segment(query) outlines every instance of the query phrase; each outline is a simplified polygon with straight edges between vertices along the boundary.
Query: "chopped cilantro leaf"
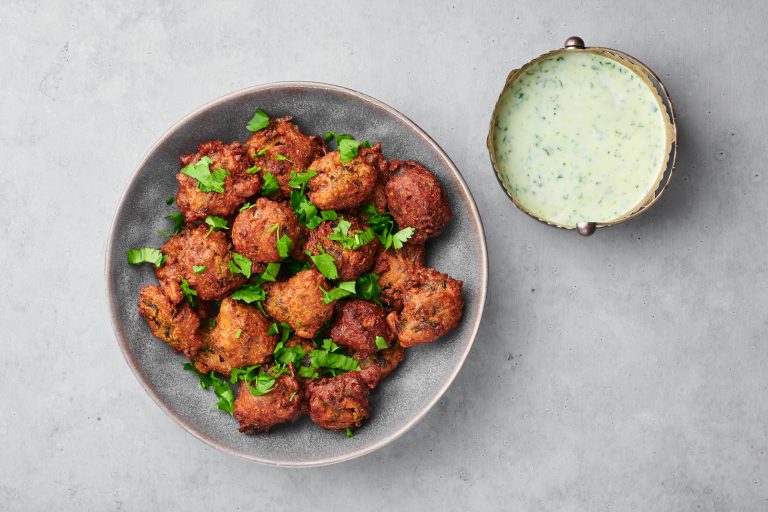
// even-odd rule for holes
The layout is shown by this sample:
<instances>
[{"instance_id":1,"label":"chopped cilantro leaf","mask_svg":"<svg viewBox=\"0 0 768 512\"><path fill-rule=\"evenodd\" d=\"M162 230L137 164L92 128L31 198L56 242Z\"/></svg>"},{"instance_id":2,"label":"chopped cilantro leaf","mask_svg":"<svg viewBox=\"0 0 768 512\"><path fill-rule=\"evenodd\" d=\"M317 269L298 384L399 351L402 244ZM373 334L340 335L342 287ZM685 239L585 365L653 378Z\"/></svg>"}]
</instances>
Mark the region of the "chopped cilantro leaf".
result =
<instances>
[{"instance_id":1,"label":"chopped cilantro leaf","mask_svg":"<svg viewBox=\"0 0 768 512\"><path fill-rule=\"evenodd\" d=\"M325 139L327 143L335 139L342 162L348 162L355 158L358 154L358 150L361 145L368 148L372 147L371 143L365 139L365 141L355 140L350 134L339 134L335 132L329 131L325 133Z\"/></svg>"},{"instance_id":2,"label":"chopped cilantro leaf","mask_svg":"<svg viewBox=\"0 0 768 512\"><path fill-rule=\"evenodd\" d=\"M272 282L276 281L277 276L280 270L281 264L272 262L267 264L267 268L265 270L260 276L262 280Z\"/></svg>"},{"instance_id":3,"label":"chopped cilantro leaf","mask_svg":"<svg viewBox=\"0 0 768 512\"><path fill-rule=\"evenodd\" d=\"M340 370L341 372L352 371L360 371L359 361L353 357L344 355L339 353L335 353L328 350L320 350L314 349L310 355L310 362L311 366L318 369L333 370Z\"/></svg>"},{"instance_id":4,"label":"chopped cilantro leaf","mask_svg":"<svg viewBox=\"0 0 768 512\"><path fill-rule=\"evenodd\" d=\"M145 247L144 248L134 249L129 249L127 252L127 258L129 263L135 265L143 263L153 263L157 268L161 267L168 257L158 249Z\"/></svg>"},{"instance_id":5,"label":"chopped cilantro leaf","mask_svg":"<svg viewBox=\"0 0 768 512\"><path fill-rule=\"evenodd\" d=\"M236 339L240 339L243 332L244 331L240 328L238 328L235 333L235 337Z\"/></svg>"},{"instance_id":6,"label":"chopped cilantro leaf","mask_svg":"<svg viewBox=\"0 0 768 512\"><path fill-rule=\"evenodd\" d=\"M180 286L182 293L191 306L196 306L196 301L195 297L198 295L196 290L191 287L186 279L182 277L181 280Z\"/></svg>"},{"instance_id":7,"label":"chopped cilantro leaf","mask_svg":"<svg viewBox=\"0 0 768 512\"><path fill-rule=\"evenodd\" d=\"M407 240L411 238L415 232L414 227L408 227L398 230L399 229L391 215L388 213L376 213L374 205L367 205L363 210L363 212L371 215L367 223L380 240L385 249L392 247L399 250Z\"/></svg>"},{"instance_id":8,"label":"chopped cilantro leaf","mask_svg":"<svg viewBox=\"0 0 768 512\"><path fill-rule=\"evenodd\" d=\"M263 167L256 165L254 165L246 170L246 173L249 174L255 174L263 169L261 168Z\"/></svg>"},{"instance_id":9,"label":"chopped cilantro leaf","mask_svg":"<svg viewBox=\"0 0 768 512\"><path fill-rule=\"evenodd\" d=\"M354 138L348 134L341 134L331 131L327 131L324 136L325 142L330 142L335 139L338 145L338 143L343 140L349 140Z\"/></svg>"},{"instance_id":10,"label":"chopped cilantro leaf","mask_svg":"<svg viewBox=\"0 0 768 512\"><path fill-rule=\"evenodd\" d=\"M270 120L268 115L260 108L255 110L255 112L252 118L248 123L246 128L252 132L256 132L268 126Z\"/></svg>"},{"instance_id":11,"label":"chopped cilantro leaf","mask_svg":"<svg viewBox=\"0 0 768 512\"><path fill-rule=\"evenodd\" d=\"M352 428L347 427L346 430L346 438L350 438L353 437L353 433L351 429Z\"/></svg>"},{"instance_id":12,"label":"chopped cilantro leaf","mask_svg":"<svg viewBox=\"0 0 768 512\"><path fill-rule=\"evenodd\" d=\"M280 190L280 186L274 174L270 173L264 173L263 178L263 182L261 192L262 196L268 197Z\"/></svg>"},{"instance_id":13,"label":"chopped cilantro leaf","mask_svg":"<svg viewBox=\"0 0 768 512\"><path fill-rule=\"evenodd\" d=\"M212 387L216 396L219 400L217 404L218 408L232 415L234 404L234 394L231 388L227 382L220 378L212 371L208 374L202 373L190 363L185 363L183 366L184 370L191 371L197 375L202 389L207 389Z\"/></svg>"},{"instance_id":14,"label":"chopped cilantro leaf","mask_svg":"<svg viewBox=\"0 0 768 512\"><path fill-rule=\"evenodd\" d=\"M403 243L407 242L407 240L411 238L415 232L415 228L411 227L406 228L402 229L392 235L392 245L397 251L403 247Z\"/></svg>"},{"instance_id":15,"label":"chopped cilantro leaf","mask_svg":"<svg viewBox=\"0 0 768 512\"><path fill-rule=\"evenodd\" d=\"M349 221L342 219L337 224L332 233L328 238L330 240L336 241L346 249L356 250L374 240L375 234L372 228L368 228L364 231L356 230L350 234L351 223Z\"/></svg>"},{"instance_id":16,"label":"chopped cilantro leaf","mask_svg":"<svg viewBox=\"0 0 768 512\"><path fill-rule=\"evenodd\" d=\"M325 252L322 247L318 247L322 254L314 255L308 251L304 251L310 258L319 272L329 279L333 280L338 279L339 275L333 256Z\"/></svg>"},{"instance_id":17,"label":"chopped cilantro leaf","mask_svg":"<svg viewBox=\"0 0 768 512\"><path fill-rule=\"evenodd\" d=\"M250 278L251 274L252 266L251 260L244 256L238 253L232 253L232 258L229 262L228 266L231 273L235 275L240 274L244 275L246 278Z\"/></svg>"},{"instance_id":18,"label":"chopped cilantro leaf","mask_svg":"<svg viewBox=\"0 0 768 512\"><path fill-rule=\"evenodd\" d=\"M229 171L221 168L216 168L212 173L209 166L213 163L209 157L205 156L196 163L191 163L184 167L181 172L197 180L197 185L200 190L204 192L211 192L224 193L224 184L226 176L229 175Z\"/></svg>"},{"instance_id":19,"label":"chopped cilantro leaf","mask_svg":"<svg viewBox=\"0 0 768 512\"><path fill-rule=\"evenodd\" d=\"M236 383L242 380L248 381L252 381L256 378L257 374L256 370L260 368L260 364L257 364L252 366L239 368L233 368L230 373L230 383Z\"/></svg>"},{"instance_id":20,"label":"chopped cilantro leaf","mask_svg":"<svg viewBox=\"0 0 768 512\"><path fill-rule=\"evenodd\" d=\"M175 212L165 217L174 221L174 226L173 233L176 234L180 232L184 225L184 218L182 212Z\"/></svg>"},{"instance_id":21,"label":"chopped cilantro leaf","mask_svg":"<svg viewBox=\"0 0 768 512\"><path fill-rule=\"evenodd\" d=\"M270 336L277 335L279 332L278 324L274 321L270 326L270 327L267 334Z\"/></svg>"},{"instance_id":22,"label":"chopped cilantro leaf","mask_svg":"<svg viewBox=\"0 0 768 512\"><path fill-rule=\"evenodd\" d=\"M221 217L208 215L205 219L205 224L211 226L206 234L206 238L214 230L224 230L229 229L227 220Z\"/></svg>"},{"instance_id":23,"label":"chopped cilantro leaf","mask_svg":"<svg viewBox=\"0 0 768 512\"><path fill-rule=\"evenodd\" d=\"M267 148L264 148L255 153L252 155L254 158L262 156L266 154L267 152Z\"/></svg>"},{"instance_id":24,"label":"chopped cilantro leaf","mask_svg":"<svg viewBox=\"0 0 768 512\"><path fill-rule=\"evenodd\" d=\"M384 350L389 348L387 343L385 339L384 338L380 336L376 336L375 339L375 344L378 350Z\"/></svg>"},{"instance_id":25,"label":"chopped cilantro leaf","mask_svg":"<svg viewBox=\"0 0 768 512\"><path fill-rule=\"evenodd\" d=\"M299 173L294 172L296 171L291 171L290 175L289 186L295 189L302 189L303 187L309 180L317 175L317 171L312 169L307 169L306 171Z\"/></svg>"},{"instance_id":26,"label":"chopped cilantro leaf","mask_svg":"<svg viewBox=\"0 0 768 512\"><path fill-rule=\"evenodd\" d=\"M174 201L174 196L168 196L165 200L166 204L168 205L172 205Z\"/></svg>"},{"instance_id":27,"label":"chopped cilantro leaf","mask_svg":"<svg viewBox=\"0 0 768 512\"><path fill-rule=\"evenodd\" d=\"M247 284L234 292L230 297L234 300L239 300L249 304L263 301L266 297L266 291L259 285Z\"/></svg>"},{"instance_id":28,"label":"chopped cilantro leaf","mask_svg":"<svg viewBox=\"0 0 768 512\"><path fill-rule=\"evenodd\" d=\"M306 261L301 261L291 260L289 261L284 261L283 263L289 276L293 276L301 271L310 269L311 267L310 263Z\"/></svg>"},{"instance_id":29,"label":"chopped cilantro leaf","mask_svg":"<svg viewBox=\"0 0 768 512\"><path fill-rule=\"evenodd\" d=\"M292 239L288 235L284 235L278 239L276 243L277 251L280 258L287 258L290 252L292 244Z\"/></svg>"},{"instance_id":30,"label":"chopped cilantro leaf","mask_svg":"<svg viewBox=\"0 0 768 512\"><path fill-rule=\"evenodd\" d=\"M207 266L201 266L193 265L193 271L195 274L199 274L206 270Z\"/></svg>"},{"instance_id":31,"label":"chopped cilantro leaf","mask_svg":"<svg viewBox=\"0 0 768 512\"><path fill-rule=\"evenodd\" d=\"M323 293L323 303L327 304L345 297L355 294L356 285L355 281L338 282L338 287L327 291L320 288Z\"/></svg>"},{"instance_id":32,"label":"chopped cilantro leaf","mask_svg":"<svg viewBox=\"0 0 768 512\"><path fill-rule=\"evenodd\" d=\"M331 220L336 220L340 217L339 216L334 210L324 210L320 212L322 220L324 221Z\"/></svg>"},{"instance_id":33,"label":"chopped cilantro leaf","mask_svg":"<svg viewBox=\"0 0 768 512\"><path fill-rule=\"evenodd\" d=\"M366 273L359 277L356 282L357 296L366 300L371 300L380 305L380 296L381 288L378 283L379 279L379 275L372 273Z\"/></svg>"},{"instance_id":34,"label":"chopped cilantro leaf","mask_svg":"<svg viewBox=\"0 0 768 512\"><path fill-rule=\"evenodd\" d=\"M274 156L275 160L282 161L290 160L287 157L281 154L275 154Z\"/></svg>"},{"instance_id":35,"label":"chopped cilantro leaf","mask_svg":"<svg viewBox=\"0 0 768 512\"><path fill-rule=\"evenodd\" d=\"M257 205L253 204L249 203L251 202L247 202L243 204L243 206L238 210L241 212L254 207Z\"/></svg>"},{"instance_id":36,"label":"chopped cilantro leaf","mask_svg":"<svg viewBox=\"0 0 768 512\"><path fill-rule=\"evenodd\" d=\"M295 397L297 394L297 392L295 391L293 391L289 398L289 401L293 401Z\"/></svg>"}]
</instances>

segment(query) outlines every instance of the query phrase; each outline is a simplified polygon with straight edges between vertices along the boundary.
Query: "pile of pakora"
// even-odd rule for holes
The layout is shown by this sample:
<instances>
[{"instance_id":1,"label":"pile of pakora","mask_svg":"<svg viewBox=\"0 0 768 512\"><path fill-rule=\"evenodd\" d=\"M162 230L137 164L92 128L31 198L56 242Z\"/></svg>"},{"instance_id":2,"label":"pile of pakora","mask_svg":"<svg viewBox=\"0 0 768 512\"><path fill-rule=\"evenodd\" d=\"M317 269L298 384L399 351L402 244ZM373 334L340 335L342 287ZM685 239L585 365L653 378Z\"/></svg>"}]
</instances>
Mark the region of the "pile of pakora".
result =
<instances>
[{"instance_id":1,"label":"pile of pakora","mask_svg":"<svg viewBox=\"0 0 768 512\"><path fill-rule=\"evenodd\" d=\"M368 395L403 361L407 347L434 341L459 325L463 309L462 282L425 265L425 242L439 235L452 216L445 192L434 175L416 161L385 160L380 145L330 131L323 137L304 134L290 117L271 118L259 108L246 127L253 133L245 142L205 141L193 153L181 156L177 195L165 200L180 210L168 216L176 222L162 248L129 249L128 262L153 264L158 283L141 289L138 307L152 334L189 360L183 367L197 375L203 389L211 388L219 400L217 406L235 417L243 433L265 432L279 424L294 421L306 415L321 428L346 431L348 436L372 414Z\"/></svg>"}]
</instances>

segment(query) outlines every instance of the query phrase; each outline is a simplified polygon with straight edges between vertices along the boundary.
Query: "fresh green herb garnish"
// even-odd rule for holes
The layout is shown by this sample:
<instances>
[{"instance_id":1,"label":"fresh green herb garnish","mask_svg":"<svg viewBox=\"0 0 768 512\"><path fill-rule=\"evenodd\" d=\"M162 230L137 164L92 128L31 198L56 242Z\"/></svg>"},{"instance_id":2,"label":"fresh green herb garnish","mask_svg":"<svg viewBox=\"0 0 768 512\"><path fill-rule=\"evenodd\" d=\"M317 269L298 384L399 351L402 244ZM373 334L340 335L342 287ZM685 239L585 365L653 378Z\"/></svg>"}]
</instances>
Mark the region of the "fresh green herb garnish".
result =
<instances>
[{"instance_id":1,"label":"fresh green herb garnish","mask_svg":"<svg viewBox=\"0 0 768 512\"><path fill-rule=\"evenodd\" d=\"M289 401L293 401L295 397L297 394L297 392L296 391L292 392L292 393L289 398Z\"/></svg>"},{"instance_id":2,"label":"fresh green herb garnish","mask_svg":"<svg viewBox=\"0 0 768 512\"><path fill-rule=\"evenodd\" d=\"M274 156L275 160L282 161L290 160L287 157L281 154L275 154Z\"/></svg>"},{"instance_id":3,"label":"fresh green herb garnish","mask_svg":"<svg viewBox=\"0 0 768 512\"><path fill-rule=\"evenodd\" d=\"M311 267L310 262L305 261L288 260L290 261L284 261L283 263L289 276L291 277L304 270L309 270Z\"/></svg>"},{"instance_id":4,"label":"fresh green herb garnish","mask_svg":"<svg viewBox=\"0 0 768 512\"><path fill-rule=\"evenodd\" d=\"M217 377L213 371L208 374L202 373L190 363L185 363L183 366L184 370L191 371L197 375L202 389L207 389L212 387L216 396L219 400L217 404L218 408L233 416L234 398L234 394L229 384L221 378Z\"/></svg>"},{"instance_id":5,"label":"fresh green herb garnish","mask_svg":"<svg viewBox=\"0 0 768 512\"><path fill-rule=\"evenodd\" d=\"M342 161L346 163L357 157L360 145L368 148L372 147L371 143L366 140L362 141L356 140L349 134L339 134L335 132L329 131L325 133L325 138L326 142L329 142L335 138L339 152Z\"/></svg>"},{"instance_id":6,"label":"fresh green herb garnish","mask_svg":"<svg viewBox=\"0 0 768 512\"><path fill-rule=\"evenodd\" d=\"M173 233L178 234L184 226L184 218L182 212L175 212L165 217L174 221L174 226Z\"/></svg>"},{"instance_id":7,"label":"fresh green herb garnish","mask_svg":"<svg viewBox=\"0 0 768 512\"><path fill-rule=\"evenodd\" d=\"M350 438L354 436L353 435L351 428L347 427L346 430L346 438Z\"/></svg>"},{"instance_id":8,"label":"fresh green herb garnish","mask_svg":"<svg viewBox=\"0 0 768 512\"><path fill-rule=\"evenodd\" d=\"M326 371L324 372L334 376L349 371L360 371L359 361L353 357L342 354L337 352L338 346L329 339L324 341L322 350L313 350L310 355L310 364L313 368Z\"/></svg>"},{"instance_id":9,"label":"fresh green herb garnish","mask_svg":"<svg viewBox=\"0 0 768 512\"><path fill-rule=\"evenodd\" d=\"M224 230L229 229L227 220L221 217L208 215L205 219L205 224L211 226L205 236L208 237L213 230Z\"/></svg>"},{"instance_id":10,"label":"fresh green herb garnish","mask_svg":"<svg viewBox=\"0 0 768 512\"><path fill-rule=\"evenodd\" d=\"M292 244L292 239L288 235L285 234L281 237L277 239L276 245L278 254L282 259L287 258L290 252ZM279 230L278 233L279 236Z\"/></svg>"},{"instance_id":11,"label":"fresh green herb garnish","mask_svg":"<svg viewBox=\"0 0 768 512\"><path fill-rule=\"evenodd\" d=\"M383 337L379 336L376 336L375 340L375 344L377 348L377 349L382 350L388 349L389 347L386 341Z\"/></svg>"},{"instance_id":12,"label":"fresh green herb garnish","mask_svg":"<svg viewBox=\"0 0 768 512\"><path fill-rule=\"evenodd\" d=\"M296 189L302 189L307 184L309 180L317 175L317 171L312 169L307 169L306 171L299 173L294 172L296 171L291 171L290 174L289 187Z\"/></svg>"},{"instance_id":13,"label":"fresh green herb garnish","mask_svg":"<svg viewBox=\"0 0 768 512\"><path fill-rule=\"evenodd\" d=\"M399 229L390 213L377 213L375 207L370 204L363 208L364 213L371 215L367 221L367 223L374 232L379 238L385 249L392 247L398 250L402 248L404 243L414 235L416 229L409 227L398 230Z\"/></svg>"},{"instance_id":14,"label":"fresh green herb garnish","mask_svg":"<svg viewBox=\"0 0 768 512\"><path fill-rule=\"evenodd\" d=\"M247 202L243 204L243 206L238 210L241 212L254 207L257 205L253 204L249 203L251 202Z\"/></svg>"},{"instance_id":15,"label":"fresh green herb garnish","mask_svg":"<svg viewBox=\"0 0 768 512\"><path fill-rule=\"evenodd\" d=\"M332 302L351 295L355 295L356 291L356 281L345 281L343 282L339 282L337 288L326 291L320 287L323 293L323 303L328 304Z\"/></svg>"},{"instance_id":16,"label":"fresh green herb garnish","mask_svg":"<svg viewBox=\"0 0 768 512\"><path fill-rule=\"evenodd\" d=\"M255 380L258 374L257 370L259 369L261 365L257 364L252 366L239 368L233 368L230 373L230 382L234 384L242 380L246 381L250 381Z\"/></svg>"},{"instance_id":17,"label":"fresh green herb garnish","mask_svg":"<svg viewBox=\"0 0 768 512\"><path fill-rule=\"evenodd\" d=\"M371 300L380 305L380 296L381 288L378 283L379 279L379 275L372 273L366 273L359 277L356 282L357 296L365 300Z\"/></svg>"},{"instance_id":18,"label":"fresh green herb garnish","mask_svg":"<svg viewBox=\"0 0 768 512\"><path fill-rule=\"evenodd\" d=\"M264 173L263 178L263 183L261 191L262 196L268 197L280 190L280 186L274 174L270 173Z\"/></svg>"},{"instance_id":19,"label":"fresh green herb garnish","mask_svg":"<svg viewBox=\"0 0 768 512\"><path fill-rule=\"evenodd\" d=\"M248 123L246 128L252 132L256 132L268 126L270 120L268 115L264 111L259 108L255 112L252 118Z\"/></svg>"},{"instance_id":20,"label":"fresh green herb garnish","mask_svg":"<svg viewBox=\"0 0 768 512\"><path fill-rule=\"evenodd\" d=\"M243 332L244 331L240 328L238 328L235 333L235 337L236 339L240 339Z\"/></svg>"},{"instance_id":21,"label":"fresh green herb garnish","mask_svg":"<svg viewBox=\"0 0 768 512\"><path fill-rule=\"evenodd\" d=\"M266 297L266 292L260 285L252 284L247 284L234 292L230 297L234 300L239 300L249 304L263 301Z\"/></svg>"},{"instance_id":22,"label":"fresh green herb garnish","mask_svg":"<svg viewBox=\"0 0 768 512\"><path fill-rule=\"evenodd\" d=\"M199 274L206 270L207 266L201 266L193 265L193 271L195 274Z\"/></svg>"},{"instance_id":23,"label":"fresh green herb garnish","mask_svg":"<svg viewBox=\"0 0 768 512\"><path fill-rule=\"evenodd\" d=\"M249 174L255 174L262 170L262 167L257 165L254 165L246 170L246 173Z\"/></svg>"},{"instance_id":24,"label":"fresh green herb garnish","mask_svg":"<svg viewBox=\"0 0 768 512\"><path fill-rule=\"evenodd\" d=\"M341 219L337 224L332 233L327 239L336 241L346 249L356 250L372 241L376 236L372 228L368 227L365 231L355 230L350 234L351 222Z\"/></svg>"},{"instance_id":25,"label":"fresh green herb garnish","mask_svg":"<svg viewBox=\"0 0 768 512\"><path fill-rule=\"evenodd\" d=\"M294 362L294 358L289 358L289 360L282 360L286 358L283 355L284 352L293 350L293 348L283 348L284 345L290 337L293 331L289 324L282 322L279 323L273 322L268 331L268 335L277 335L279 332L281 335L280 339L274 350L274 359L279 362L284 363Z\"/></svg>"},{"instance_id":26,"label":"fresh green herb garnish","mask_svg":"<svg viewBox=\"0 0 768 512\"><path fill-rule=\"evenodd\" d=\"M281 264L272 262L267 264L267 268L265 270L260 276L263 281L267 281L272 282L276 281L277 276L280 270Z\"/></svg>"},{"instance_id":27,"label":"fresh green herb garnish","mask_svg":"<svg viewBox=\"0 0 768 512\"><path fill-rule=\"evenodd\" d=\"M316 255L311 254L309 251L304 251L310 258L319 272L329 279L333 280L338 279L339 275L333 256L325 252L323 248L319 245L320 254Z\"/></svg>"},{"instance_id":28,"label":"fresh green herb garnish","mask_svg":"<svg viewBox=\"0 0 768 512\"><path fill-rule=\"evenodd\" d=\"M195 306L197 302L195 298L198 294L196 290L191 287L186 279L182 277L181 280L180 286L182 293L191 306Z\"/></svg>"},{"instance_id":29,"label":"fresh green herb garnish","mask_svg":"<svg viewBox=\"0 0 768 512\"><path fill-rule=\"evenodd\" d=\"M157 268L161 267L168 257L158 249L145 247L144 248L134 249L129 249L127 252L127 259L130 264L137 265L143 263L153 263Z\"/></svg>"},{"instance_id":30,"label":"fresh green herb garnish","mask_svg":"<svg viewBox=\"0 0 768 512\"><path fill-rule=\"evenodd\" d=\"M213 162L209 157L205 156L196 163L191 163L184 167L181 172L197 180L197 185L200 190L204 192L211 192L224 193L224 184L226 176L229 175L229 171L221 168L216 168L212 173L209 167Z\"/></svg>"},{"instance_id":31,"label":"fresh green herb garnish","mask_svg":"<svg viewBox=\"0 0 768 512\"><path fill-rule=\"evenodd\" d=\"M240 274L244 275L246 278L250 278L251 274L252 266L251 260L244 256L238 253L232 253L232 258L229 262L228 266L231 273L235 275Z\"/></svg>"},{"instance_id":32,"label":"fresh green herb garnish","mask_svg":"<svg viewBox=\"0 0 768 512\"><path fill-rule=\"evenodd\" d=\"M168 205L172 205L174 201L174 196L168 196L165 200L166 204Z\"/></svg>"},{"instance_id":33,"label":"fresh green herb garnish","mask_svg":"<svg viewBox=\"0 0 768 512\"><path fill-rule=\"evenodd\" d=\"M337 220L340 216L333 210L324 210L320 212L321 217L323 221L333 220Z\"/></svg>"},{"instance_id":34,"label":"fresh green herb garnish","mask_svg":"<svg viewBox=\"0 0 768 512\"><path fill-rule=\"evenodd\" d=\"M266 154L267 152L267 148L264 148L255 153L251 156L254 158L262 156Z\"/></svg>"}]
</instances>

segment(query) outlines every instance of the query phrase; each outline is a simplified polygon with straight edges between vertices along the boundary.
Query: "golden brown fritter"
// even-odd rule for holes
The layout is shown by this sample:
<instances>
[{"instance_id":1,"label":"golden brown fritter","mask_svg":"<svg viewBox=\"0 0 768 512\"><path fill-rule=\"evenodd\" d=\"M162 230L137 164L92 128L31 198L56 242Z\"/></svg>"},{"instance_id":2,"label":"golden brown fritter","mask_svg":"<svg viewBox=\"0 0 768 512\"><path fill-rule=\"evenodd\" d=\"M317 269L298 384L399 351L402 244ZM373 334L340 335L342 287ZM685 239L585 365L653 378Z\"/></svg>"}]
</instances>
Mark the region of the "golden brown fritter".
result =
<instances>
[{"instance_id":1,"label":"golden brown fritter","mask_svg":"<svg viewBox=\"0 0 768 512\"><path fill-rule=\"evenodd\" d=\"M384 158L381 152L381 143L378 143L371 148L360 147L360 153L363 161L372 166L376 171L377 178L373 189L366 199L363 200L363 205L372 204L378 213L384 213L387 209L387 203L385 187L390 175L389 164Z\"/></svg>"},{"instance_id":2,"label":"golden brown fritter","mask_svg":"<svg viewBox=\"0 0 768 512\"><path fill-rule=\"evenodd\" d=\"M291 116L281 118L272 119L267 127L254 133L244 144L248 157L253 165L261 168L260 173L270 173L275 176L280 186L280 192L277 196L289 197L291 192L289 184L291 170L297 173L305 171L311 162L325 154L326 148L324 141L320 137L304 135L295 124L291 123ZM263 150L267 150L264 154L259 155Z\"/></svg>"},{"instance_id":3,"label":"golden brown fritter","mask_svg":"<svg viewBox=\"0 0 768 512\"><path fill-rule=\"evenodd\" d=\"M365 380L358 371L352 371L334 377L317 379L308 383L309 405L309 412L311 420L322 428L332 430L339 430L351 427L358 427L370 416L369 395L370 391Z\"/></svg>"},{"instance_id":4,"label":"golden brown fritter","mask_svg":"<svg viewBox=\"0 0 768 512\"><path fill-rule=\"evenodd\" d=\"M203 347L195 359L195 365L203 374L213 370L228 376L232 369L266 363L270 359L278 339L277 335L268 335L271 322L255 307L227 297L221 303L215 326L204 338Z\"/></svg>"},{"instance_id":5,"label":"golden brown fritter","mask_svg":"<svg viewBox=\"0 0 768 512\"><path fill-rule=\"evenodd\" d=\"M450 219L452 215L446 196L439 182L432 173L415 161L402 162L394 159L390 164L391 175L385 189L389 211L401 229L412 226L416 231L410 241L414 243L422 243L429 238L439 235L445 225Z\"/></svg>"},{"instance_id":6,"label":"golden brown fritter","mask_svg":"<svg viewBox=\"0 0 768 512\"><path fill-rule=\"evenodd\" d=\"M456 327L461 319L463 307L463 301L461 297L463 282L429 268L421 268L407 280L403 297L403 310L399 313L393 310L386 319L402 346L406 348L422 343L429 343Z\"/></svg>"},{"instance_id":7,"label":"golden brown fritter","mask_svg":"<svg viewBox=\"0 0 768 512\"><path fill-rule=\"evenodd\" d=\"M295 375L292 365L288 365L292 373L280 375L275 381L273 389L264 395L257 396L252 393L245 382L241 383L234 404L234 418L240 423L240 431L249 434L268 431L272 427L281 423L292 422L307 413L307 404L301 384Z\"/></svg>"},{"instance_id":8,"label":"golden brown fritter","mask_svg":"<svg viewBox=\"0 0 768 512\"><path fill-rule=\"evenodd\" d=\"M336 319L330 331L330 336L335 343L346 348L350 352L355 352L357 358L364 358L379 350L376 345L376 337L381 336L389 347L393 339L393 335L386 321L386 314L383 308L372 302L358 299L353 299L345 301L339 305Z\"/></svg>"},{"instance_id":9,"label":"golden brown fritter","mask_svg":"<svg viewBox=\"0 0 768 512\"><path fill-rule=\"evenodd\" d=\"M358 156L348 162L343 162L338 151L333 151L311 163L310 168L317 171L317 175L310 179L307 185L309 200L322 210L339 210L359 207L374 188L377 180L377 170Z\"/></svg>"},{"instance_id":10,"label":"golden brown fritter","mask_svg":"<svg viewBox=\"0 0 768 512\"><path fill-rule=\"evenodd\" d=\"M393 347L375 352L366 357L362 357L358 354L353 354L359 361L361 373L370 389L375 388L379 382L388 376L398 367L405 357L406 350L397 343Z\"/></svg>"},{"instance_id":11,"label":"golden brown fritter","mask_svg":"<svg viewBox=\"0 0 768 512\"><path fill-rule=\"evenodd\" d=\"M220 300L231 293L246 281L242 275L233 275L228 266L232 256L230 242L222 231L213 231L209 233L206 226L202 225L195 228L189 227L185 228L178 234L173 236L160 250L169 257L160 268L155 269L155 273L164 291L173 304L184 300L180 285L182 278L186 279L192 289L197 292L197 298L204 300ZM193 266L206 268L196 274Z\"/></svg>"},{"instance_id":12,"label":"golden brown fritter","mask_svg":"<svg viewBox=\"0 0 768 512\"><path fill-rule=\"evenodd\" d=\"M297 218L290 206L284 202L279 202L264 198L259 198L253 207L239 213L232 226L232 239L237 252L247 257L253 261L262 263L279 262L281 258L277 249L278 231L280 237L287 234L292 240L291 250L295 254L300 250L301 232ZM280 228L275 228L276 224Z\"/></svg>"},{"instance_id":13,"label":"golden brown fritter","mask_svg":"<svg viewBox=\"0 0 768 512\"><path fill-rule=\"evenodd\" d=\"M374 263L379 242L376 238L357 249L346 249L340 242L328 239L333 233L334 228L338 225L338 221L325 221L315 229L309 231L307 241L303 249L314 255L321 254L320 247L327 253L332 256L339 274L339 280L348 281L354 280L367 271L371 269ZM353 216L348 216L344 218L351 223L348 233L349 237L356 233L365 231L367 227L357 218Z\"/></svg>"},{"instance_id":14,"label":"golden brown fritter","mask_svg":"<svg viewBox=\"0 0 768 512\"><path fill-rule=\"evenodd\" d=\"M198 335L200 320L198 316L187 303L176 305L172 304L159 286L149 285L140 290L139 313L146 321L152 334L169 345L177 352L181 352L188 358L194 357L200 347L200 339Z\"/></svg>"},{"instance_id":15,"label":"golden brown fritter","mask_svg":"<svg viewBox=\"0 0 768 512\"><path fill-rule=\"evenodd\" d=\"M382 252L377 257L373 272L380 276L378 283L381 287L381 293L380 300L387 306L398 310L402 308L402 297L406 281L416 270L423 267L424 261L424 246L407 243L399 250L390 249Z\"/></svg>"},{"instance_id":16,"label":"golden brown fritter","mask_svg":"<svg viewBox=\"0 0 768 512\"><path fill-rule=\"evenodd\" d=\"M267 292L267 297L263 304L267 313L277 321L288 323L298 336L304 338L312 338L322 326L332 316L334 304L323 304L323 290L330 289L329 284L319 271L311 269L302 271L284 282L269 283L264 286Z\"/></svg>"},{"instance_id":17,"label":"golden brown fritter","mask_svg":"<svg viewBox=\"0 0 768 512\"><path fill-rule=\"evenodd\" d=\"M201 143L197 152L180 157L182 167L199 161L204 157L210 158L212 162L209 166L210 173L219 168L226 170L229 174L224 180L223 193L200 191L197 179L180 172L176 176L179 186L176 198L177 205L188 223L203 220L209 215L226 217L234 214L246 198L253 196L261 189L261 178L258 173L248 174L249 164L245 152L240 142L234 142L227 145L218 139Z\"/></svg>"}]
</instances>

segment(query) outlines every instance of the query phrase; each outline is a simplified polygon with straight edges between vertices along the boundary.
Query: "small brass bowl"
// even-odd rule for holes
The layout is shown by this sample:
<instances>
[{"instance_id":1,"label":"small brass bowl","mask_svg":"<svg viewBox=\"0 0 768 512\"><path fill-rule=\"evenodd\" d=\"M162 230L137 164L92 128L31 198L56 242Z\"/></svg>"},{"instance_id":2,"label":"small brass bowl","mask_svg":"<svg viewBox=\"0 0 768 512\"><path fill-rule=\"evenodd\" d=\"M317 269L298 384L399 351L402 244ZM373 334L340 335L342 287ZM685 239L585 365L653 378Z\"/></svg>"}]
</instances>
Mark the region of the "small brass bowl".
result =
<instances>
[{"instance_id":1,"label":"small brass bowl","mask_svg":"<svg viewBox=\"0 0 768 512\"><path fill-rule=\"evenodd\" d=\"M544 60L566 52L587 52L615 60L635 73L648 86L659 106L662 116L666 137L666 157L660 166L656 183L645 198L623 215L608 222L596 222L586 219L576 224L575 228L580 235L588 236L594 233L597 228L613 225L630 219L645 211L658 201L670 182L674 167L677 150L677 132L673 106L666 89L660 79L651 69L635 58L617 50L601 47L585 47L584 41L578 37L571 37L565 41L564 47L539 56L518 69L510 72L495 107L490 123L487 145L492 165L498 181L517 208L540 222L564 229L573 229L573 226L560 225L538 217L519 202L499 169L494 144L494 136L500 107L504 93L516 80L532 66Z\"/></svg>"}]
</instances>

